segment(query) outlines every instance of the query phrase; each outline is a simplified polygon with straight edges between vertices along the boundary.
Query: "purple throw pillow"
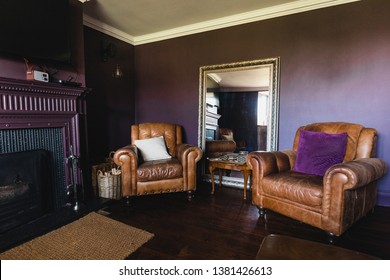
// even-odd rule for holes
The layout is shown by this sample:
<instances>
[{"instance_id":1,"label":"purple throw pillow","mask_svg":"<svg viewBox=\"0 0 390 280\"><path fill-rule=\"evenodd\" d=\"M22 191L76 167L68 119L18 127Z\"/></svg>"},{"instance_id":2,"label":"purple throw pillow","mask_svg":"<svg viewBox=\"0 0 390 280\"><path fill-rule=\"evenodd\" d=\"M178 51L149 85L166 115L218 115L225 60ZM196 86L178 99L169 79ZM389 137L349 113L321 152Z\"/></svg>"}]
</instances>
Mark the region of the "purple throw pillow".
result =
<instances>
[{"instance_id":1,"label":"purple throw pillow","mask_svg":"<svg viewBox=\"0 0 390 280\"><path fill-rule=\"evenodd\" d=\"M299 139L296 160L293 170L297 172L322 176L324 175L328 168L343 161L345 155L347 142L347 134L346 132L338 134L332 134L302 130L301 129Z\"/></svg>"}]
</instances>

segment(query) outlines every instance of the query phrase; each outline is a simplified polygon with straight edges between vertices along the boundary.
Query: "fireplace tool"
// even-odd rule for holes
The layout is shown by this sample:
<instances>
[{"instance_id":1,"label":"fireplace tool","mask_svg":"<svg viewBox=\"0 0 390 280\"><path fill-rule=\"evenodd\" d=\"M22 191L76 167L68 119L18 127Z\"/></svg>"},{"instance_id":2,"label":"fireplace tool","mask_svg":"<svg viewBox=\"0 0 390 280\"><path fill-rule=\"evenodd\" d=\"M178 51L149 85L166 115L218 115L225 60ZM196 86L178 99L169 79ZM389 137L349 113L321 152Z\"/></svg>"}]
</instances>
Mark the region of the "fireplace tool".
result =
<instances>
[{"instance_id":1,"label":"fireplace tool","mask_svg":"<svg viewBox=\"0 0 390 280\"><path fill-rule=\"evenodd\" d=\"M78 209L79 211L80 207L78 196L77 177L77 171L79 164L79 157L73 154L73 148L71 145L70 149L71 153L67 159L66 160L67 165L71 168L71 182L67 187L67 193L70 197L73 191L73 210L77 211Z\"/></svg>"}]
</instances>

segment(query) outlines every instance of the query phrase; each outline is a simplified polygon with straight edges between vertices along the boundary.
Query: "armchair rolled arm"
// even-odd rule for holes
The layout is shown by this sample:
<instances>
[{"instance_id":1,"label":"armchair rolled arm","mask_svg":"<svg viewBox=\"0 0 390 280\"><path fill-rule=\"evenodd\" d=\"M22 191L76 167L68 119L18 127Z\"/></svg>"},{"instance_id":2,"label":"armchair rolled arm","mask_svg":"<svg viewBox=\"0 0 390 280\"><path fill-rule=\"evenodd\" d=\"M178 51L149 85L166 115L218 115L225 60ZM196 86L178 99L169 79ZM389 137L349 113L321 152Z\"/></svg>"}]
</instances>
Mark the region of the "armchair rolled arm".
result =
<instances>
[{"instance_id":1,"label":"armchair rolled arm","mask_svg":"<svg viewBox=\"0 0 390 280\"><path fill-rule=\"evenodd\" d=\"M113 159L116 164L122 166L125 162L129 160L138 162L138 150L136 146L132 145L128 145L128 146L123 147L115 151Z\"/></svg>"},{"instance_id":2,"label":"armchair rolled arm","mask_svg":"<svg viewBox=\"0 0 390 280\"><path fill-rule=\"evenodd\" d=\"M325 186L329 185L332 181L334 182L336 176L343 184L343 189L349 189L358 188L366 185L382 177L386 173L388 169L386 164L383 160L376 158L363 158L343 163L337 164L329 168L324 176L324 180Z\"/></svg>"},{"instance_id":3,"label":"armchair rolled arm","mask_svg":"<svg viewBox=\"0 0 390 280\"><path fill-rule=\"evenodd\" d=\"M289 150L284 151L278 151L266 152L256 151L252 152L247 155L247 163L252 170L253 174L259 173L258 174L261 178L270 174L288 170L291 169L290 160L290 154L295 152Z\"/></svg>"},{"instance_id":4,"label":"armchair rolled arm","mask_svg":"<svg viewBox=\"0 0 390 280\"><path fill-rule=\"evenodd\" d=\"M369 186L373 184L387 172L387 166L385 162L377 158L363 158L351 161L334 165L328 169L323 178L324 186L322 208L322 223L327 225L331 232L338 233L342 232L338 226L345 207L350 207L344 203L346 198L345 192L348 191ZM355 213L357 217L365 213L366 209L360 209ZM363 204L368 204L367 209L376 202L368 200Z\"/></svg>"},{"instance_id":5,"label":"armchair rolled arm","mask_svg":"<svg viewBox=\"0 0 390 280\"><path fill-rule=\"evenodd\" d=\"M176 152L177 156L183 167L183 172L184 186L185 190L196 190L196 176L197 178L196 169L196 163L202 158L203 152L199 147L188 144L181 144L176 146Z\"/></svg>"},{"instance_id":6,"label":"armchair rolled arm","mask_svg":"<svg viewBox=\"0 0 390 280\"><path fill-rule=\"evenodd\" d=\"M136 147L132 145L128 145L117 150L114 155L113 159L115 163L121 167L121 174L122 192L123 196L130 196L136 192L136 173L138 165L138 151Z\"/></svg>"},{"instance_id":7,"label":"armchair rolled arm","mask_svg":"<svg viewBox=\"0 0 390 280\"><path fill-rule=\"evenodd\" d=\"M203 152L199 147L188 144L179 144L181 145L177 145L177 154L178 158L182 164L183 164L190 159L194 161L195 163L199 161L202 158Z\"/></svg>"}]
</instances>

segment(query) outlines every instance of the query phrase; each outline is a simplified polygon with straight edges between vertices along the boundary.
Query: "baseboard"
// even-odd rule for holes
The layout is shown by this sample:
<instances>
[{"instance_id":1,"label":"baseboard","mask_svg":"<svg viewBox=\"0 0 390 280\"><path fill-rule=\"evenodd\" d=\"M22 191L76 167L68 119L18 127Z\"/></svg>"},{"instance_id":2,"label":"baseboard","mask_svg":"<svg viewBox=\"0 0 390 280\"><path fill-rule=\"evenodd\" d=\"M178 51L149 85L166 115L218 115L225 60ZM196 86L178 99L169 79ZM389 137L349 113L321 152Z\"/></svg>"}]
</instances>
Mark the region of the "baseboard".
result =
<instances>
[{"instance_id":1,"label":"baseboard","mask_svg":"<svg viewBox=\"0 0 390 280\"><path fill-rule=\"evenodd\" d=\"M380 206L390 207L390 193L380 192L378 192L377 197L377 205Z\"/></svg>"}]
</instances>

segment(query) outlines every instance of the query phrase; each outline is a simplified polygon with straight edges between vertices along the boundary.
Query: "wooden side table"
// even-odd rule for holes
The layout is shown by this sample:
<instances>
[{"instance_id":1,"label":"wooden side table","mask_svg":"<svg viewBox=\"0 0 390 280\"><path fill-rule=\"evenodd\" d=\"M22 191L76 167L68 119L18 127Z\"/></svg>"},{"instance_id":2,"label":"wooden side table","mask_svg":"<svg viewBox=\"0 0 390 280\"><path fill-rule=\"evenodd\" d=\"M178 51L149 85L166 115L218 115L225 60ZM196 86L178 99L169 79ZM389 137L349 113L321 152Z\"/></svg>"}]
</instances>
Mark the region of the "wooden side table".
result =
<instances>
[{"instance_id":1,"label":"wooden side table","mask_svg":"<svg viewBox=\"0 0 390 280\"><path fill-rule=\"evenodd\" d=\"M239 171L243 174L244 178L244 195L243 197L245 201L246 199L247 182L251 172L251 168L244 162L233 161L223 160L216 158L208 159L209 161L209 170L211 177L212 186L212 190L211 194L214 194L215 187L214 178L214 171L215 169L219 169L219 185L221 188L222 184L222 170L232 170Z\"/></svg>"}]
</instances>

